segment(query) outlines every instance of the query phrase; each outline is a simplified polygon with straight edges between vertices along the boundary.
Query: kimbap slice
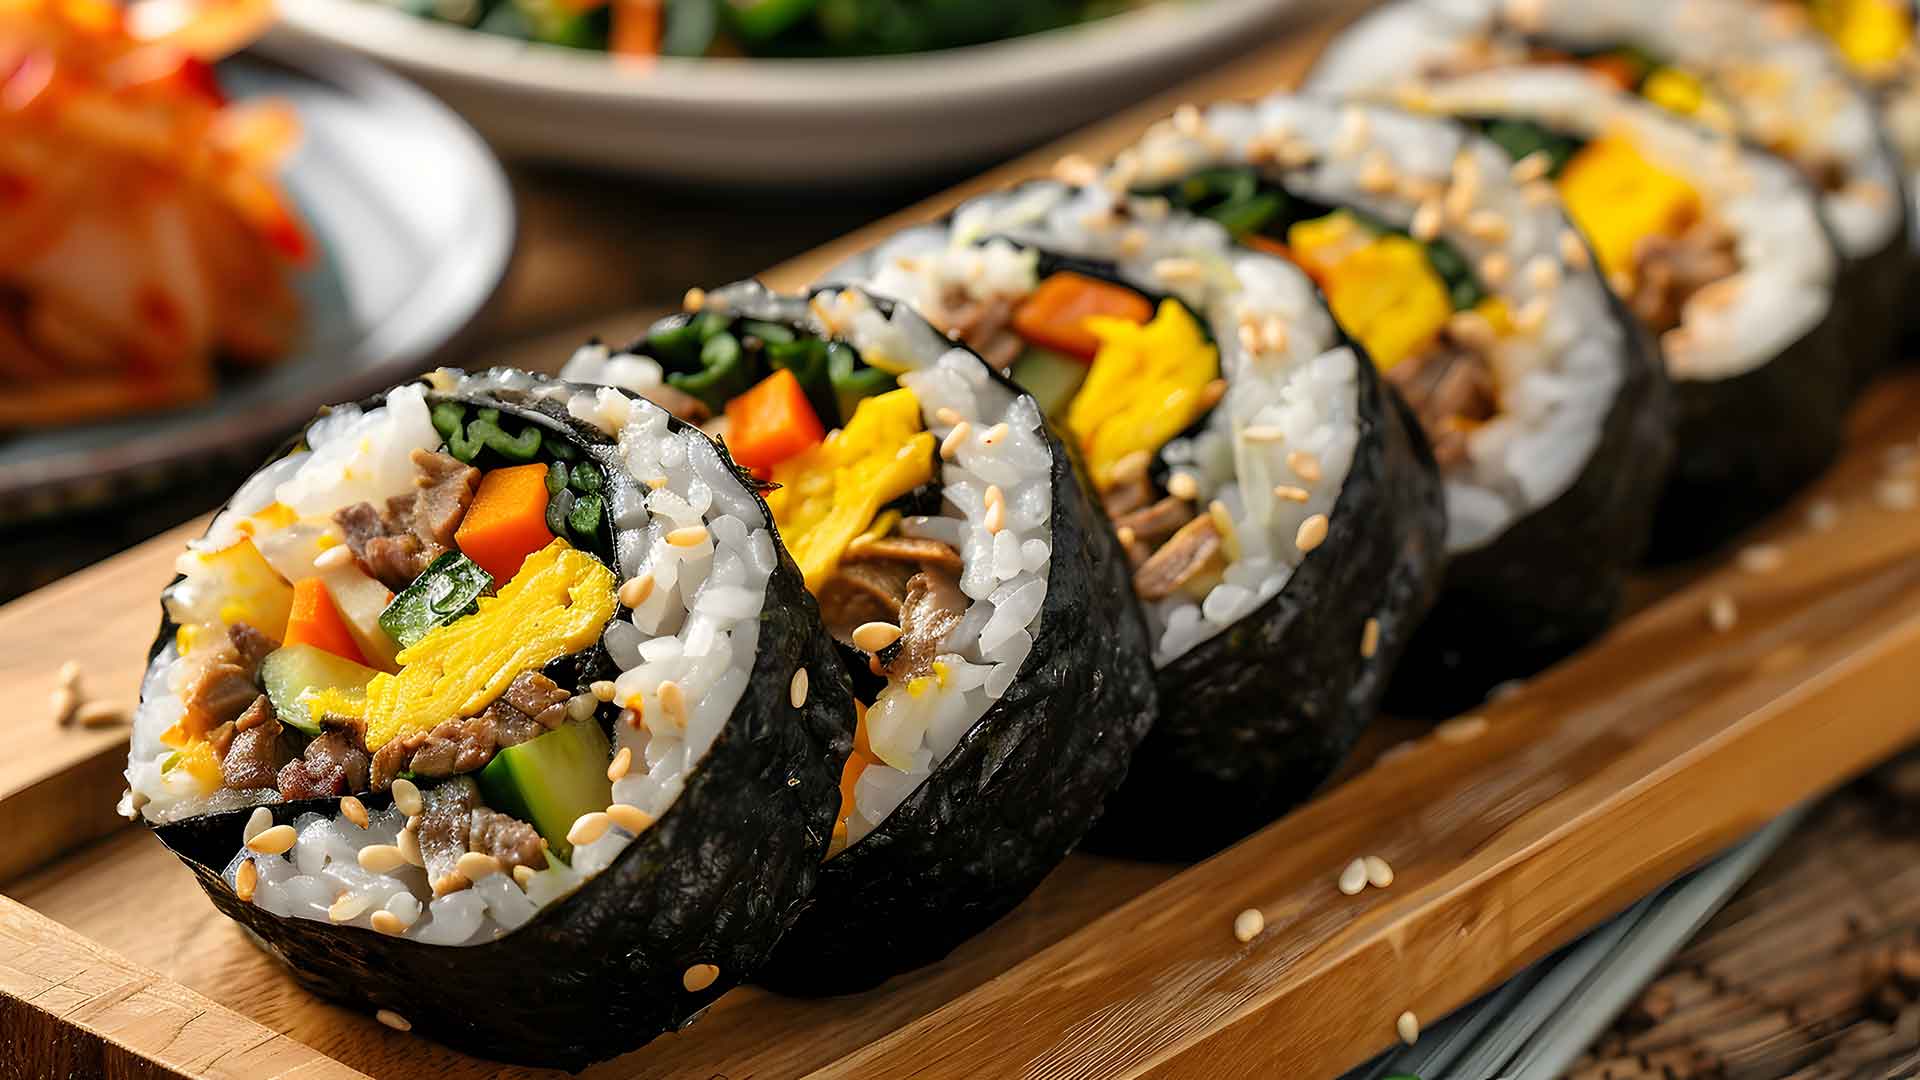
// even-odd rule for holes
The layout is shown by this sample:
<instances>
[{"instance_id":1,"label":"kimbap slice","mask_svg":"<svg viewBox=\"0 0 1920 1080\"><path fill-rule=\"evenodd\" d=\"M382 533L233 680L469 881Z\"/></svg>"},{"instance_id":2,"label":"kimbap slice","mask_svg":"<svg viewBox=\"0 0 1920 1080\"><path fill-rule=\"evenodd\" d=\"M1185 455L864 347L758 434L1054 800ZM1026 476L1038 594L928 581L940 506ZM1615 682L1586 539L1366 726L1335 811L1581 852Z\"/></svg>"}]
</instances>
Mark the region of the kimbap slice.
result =
<instances>
[{"instance_id":1,"label":"kimbap slice","mask_svg":"<svg viewBox=\"0 0 1920 1080\"><path fill-rule=\"evenodd\" d=\"M1104 509L1132 567L1132 591L1148 619L1162 710L1097 834L1101 848L1154 857L1191 857L1209 853L1268 823L1309 796L1336 769L1373 716L1388 674L1439 586L1444 510L1433 461L1414 423L1329 316L1307 275L1285 258L1236 244L1226 228L1149 196L1041 182L973 200L942 224L907 230L833 273L912 304L944 329L1000 359L1059 421L1085 460Z\"/></svg>"},{"instance_id":2,"label":"kimbap slice","mask_svg":"<svg viewBox=\"0 0 1920 1080\"><path fill-rule=\"evenodd\" d=\"M763 963L812 890L834 829L839 764L851 750L853 704L833 646L752 482L703 434L629 394L502 369L477 375L445 369L361 403L327 410L245 484L180 558L135 719L123 811L144 820L193 871L220 910L243 925L311 991L368 1010L388 1010L451 1047L503 1060L576 1069L680 1027Z\"/></svg>"},{"instance_id":3,"label":"kimbap slice","mask_svg":"<svg viewBox=\"0 0 1920 1080\"><path fill-rule=\"evenodd\" d=\"M1678 408L1675 469L1656 516L1654 553L1663 559L1692 556L1710 549L1783 503L1827 465L1839 447L1851 388L1845 315L1834 306L1846 283L1815 194L1783 160L1671 115L1564 65L1535 65L1371 84L1346 79L1359 68L1347 57L1384 54L1389 21L1377 21L1332 53L1314 85L1384 95L1421 110L1461 117L1506 149L1512 166L1543 194L1551 186L1592 245L1596 259L1641 325L1658 338ZM1418 68L1414 57L1402 56L1402 70Z\"/></svg>"},{"instance_id":4,"label":"kimbap slice","mask_svg":"<svg viewBox=\"0 0 1920 1080\"><path fill-rule=\"evenodd\" d=\"M1846 365L1856 385L1889 359L1907 285L1907 207L1901 166L1866 90L1851 77L1838 55L1788 6L1727 0L1401 0L1365 17L1333 44L1309 82L1313 92L1397 89L1433 76L1451 77L1491 68L1550 65L1575 69L1600 85L1629 93L1687 121L1783 156L1813 188L1843 260L1834 306L1840 308L1844 350L1833 362Z\"/></svg>"},{"instance_id":5,"label":"kimbap slice","mask_svg":"<svg viewBox=\"0 0 1920 1080\"><path fill-rule=\"evenodd\" d=\"M1036 401L910 311L849 288L785 296L742 282L704 295L700 310L666 320L622 353L584 349L567 368L577 378L616 378L640 394L694 394L735 458L773 485L767 502L850 672L860 714L855 751L844 772L841 815L811 908L788 934L760 980L776 989L809 994L857 991L939 958L1017 905L1078 842L1122 777L1153 713L1154 687L1143 622L1128 594L1125 559Z\"/></svg>"},{"instance_id":6,"label":"kimbap slice","mask_svg":"<svg viewBox=\"0 0 1920 1080\"><path fill-rule=\"evenodd\" d=\"M1362 343L1386 380L1405 396L1434 448L1446 490L1448 567L1441 599L1408 651L1389 708L1431 716L1472 706L1495 684L1539 671L1595 637L1608 623L1645 542L1671 449L1669 390L1646 335L1620 311L1550 190L1518 180L1500 148L1451 123L1368 106L1277 96L1253 105L1220 105L1159 126L1117 161L1111 183L1151 193L1217 221L1247 246L1283 252L1321 283L1334 317Z\"/></svg>"}]
</instances>

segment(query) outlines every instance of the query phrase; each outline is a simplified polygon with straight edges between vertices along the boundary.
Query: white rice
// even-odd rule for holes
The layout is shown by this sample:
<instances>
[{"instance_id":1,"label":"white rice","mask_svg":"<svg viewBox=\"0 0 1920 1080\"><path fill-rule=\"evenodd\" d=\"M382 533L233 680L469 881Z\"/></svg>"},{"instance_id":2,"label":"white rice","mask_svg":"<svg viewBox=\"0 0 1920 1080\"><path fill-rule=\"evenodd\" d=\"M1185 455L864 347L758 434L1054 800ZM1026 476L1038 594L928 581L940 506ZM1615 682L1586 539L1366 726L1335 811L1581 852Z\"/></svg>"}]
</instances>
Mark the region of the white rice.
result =
<instances>
[{"instance_id":1,"label":"white rice","mask_svg":"<svg viewBox=\"0 0 1920 1080\"><path fill-rule=\"evenodd\" d=\"M1307 89L1321 93L1402 87L1435 64L1472 56L1482 63L1523 64L1521 33L1577 49L1633 44L1704 79L1734 107L1726 130L1766 146L1791 145L1807 156L1828 157L1845 165L1848 182L1821 197L1822 209L1848 257L1867 257L1893 242L1901 217L1898 159L1882 145L1871 99L1855 84L1837 56L1801 19L1741 0L1404 0L1364 18L1336 41L1317 66Z\"/></svg>"},{"instance_id":2,"label":"white rice","mask_svg":"<svg viewBox=\"0 0 1920 1080\"><path fill-rule=\"evenodd\" d=\"M1168 443L1163 456L1196 480L1198 505L1221 504L1238 544L1220 582L1199 603L1180 594L1145 605L1157 663L1162 666L1250 614L1281 590L1305 555L1294 542L1303 521L1333 512L1357 445L1357 374L1353 350L1341 343L1308 278L1287 261L1238 247L1215 222L1169 211L1164 201L1120 196L1104 187L1073 188L1047 182L976 199L960 207L949 224L907 230L829 274L830 279L855 281L914 305L937 322L946 321L946 297L956 289L971 299L1017 302L1037 287L1039 251L1111 262L1122 279L1145 292L1176 296L1208 321L1229 389L1200 434ZM1261 327L1275 319L1286 328L1285 341L1276 344L1252 334L1258 351L1248 353L1240 327ZM1293 452L1309 453L1319 462L1318 476L1300 477L1287 463ZM1271 490L1281 483L1306 489L1305 502L1277 500ZM1278 428L1280 440L1250 440L1241 436L1250 427Z\"/></svg>"},{"instance_id":3,"label":"white rice","mask_svg":"<svg viewBox=\"0 0 1920 1080\"><path fill-rule=\"evenodd\" d=\"M775 565L775 544L762 507L723 463L711 442L694 430L670 431L666 412L607 388L594 389L503 369L475 375L443 370L431 376L435 390L465 395L494 390L524 391L563 402L569 414L615 438L624 470L613 470L605 492L616 529L617 579L652 572L656 586L638 610L621 609L603 632L603 643L618 669L615 702L642 709L649 726L616 723L613 748L630 750L634 767L613 786L613 798L657 818L668 811L739 702L753 667L767 582ZM634 837L618 826L575 850L570 864L536 872L524 890L505 874L492 874L465 890L434 899L423 871L408 866L384 875L365 871L355 861L359 847L394 842L405 819L386 809L364 831L343 816L302 815L294 848L281 857L238 853L225 872L229 884L249 857L260 876L254 902L278 914L330 921L329 906L345 893L366 897L367 905L345 924L368 927L376 910L392 911L406 926L404 937L435 944L473 944L497 939L608 866ZM254 542L285 573L281 559L310 563L333 510L364 500L376 503L412 489L410 450L439 446L420 385L392 390L385 405L366 411L344 406L310 427L306 448L266 467L247 482L193 549L206 552L239 541L241 520L278 500L300 511L301 520L278 530L255 530ZM163 775L161 733L180 719L187 664L170 644L149 668L134 726L123 811L157 823L281 799L274 790L202 794L183 770ZM223 582L190 554L181 561L187 578L169 590L165 602L176 621L218 624ZM660 721L659 687L668 679L678 683L686 704L684 729L675 731ZM709 539L690 548L665 543L667 532L704 524Z\"/></svg>"},{"instance_id":4,"label":"white rice","mask_svg":"<svg viewBox=\"0 0 1920 1080\"><path fill-rule=\"evenodd\" d=\"M915 394L926 429L942 442L959 425L939 419L946 409L972 430L938 472L945 501L940 516L906 518L901 532L940 540L958 549L963 563L959 589L972 601L938 661L946 670L944 684L910 686L896 679L882 691L867 713L869 744L881 761L865 770L856 784L847 840L855 844L888 816L926 779L1014 682L1039 633L1051 554L1051 457L1036 404L993 381L985 364L904 308L885 314L857 290L827 291L810 298L775 294L747 281L707 293L707 307L766 321L803 325L817 336L845 341L871 361L909 369L898 380ZM592 345L577 352L562 373L571 379L616 379L627 388L644 394L661 386L661 370L652 360ZM998 486L1006 502L1005 528L988 530L987 488ZM1006 422L1007 436L990 446L981 439L990 428Z\"/></svg>"}]
</instances>

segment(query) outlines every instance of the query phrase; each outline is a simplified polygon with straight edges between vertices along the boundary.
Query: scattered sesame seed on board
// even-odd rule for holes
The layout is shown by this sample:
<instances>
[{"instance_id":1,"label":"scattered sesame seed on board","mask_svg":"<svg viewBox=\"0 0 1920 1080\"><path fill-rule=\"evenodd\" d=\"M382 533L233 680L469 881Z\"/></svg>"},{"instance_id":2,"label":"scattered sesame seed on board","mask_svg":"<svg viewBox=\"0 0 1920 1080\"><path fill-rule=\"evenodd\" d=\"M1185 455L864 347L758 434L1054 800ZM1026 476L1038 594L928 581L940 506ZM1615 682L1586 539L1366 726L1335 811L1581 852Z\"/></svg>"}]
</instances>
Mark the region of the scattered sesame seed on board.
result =
<instances>
[{"instance_id":1,"label":"scattered sesame seed on board","mask_svg":"<svg viewBox=\"0 0 1920 1080\"><path fill-rule=\"evenodd\" d=\"M246 902L252 901L258 884L258 868L252 859L246 859L240 863L235 875L235 892L239 899Z\"/></svg>"},{"instance_id":2,"label":"scattered sesame seed on board","mask_svg":"<svg viewBox=\"0 0 1920 1080\"><path fill-rule=\"evenodd\" d=\"M1911 480L1899 478L1888 478L1881 481L1876 485L1874 494L1877 504L1884 509L1892 511L1909 511L1920 505L1920 487Z\"/></svg>"},{"instance_id":3,"label":"scattered sesame seed on board","mask_svg":"<svg viewBox=\"0 0 1920 1080\"><path fill-rule=\"evenodd\" d=\"M1295 542L1298 549L1303 552L1311 552L1326 540L1329 528L1328 520L1325 514L1314 514L1301 523L1296 533Z\"/></svg>"},{"instance_id":4,"label":"scattered sesame seed on board","mask_svg":"<svg viewBox=\"0 0 1920 1080\"><path fill-rule=\"evenodd\" d=\"M796 709L804 707L808 698L809 684L808 670L804 666L796 669L790 683L790 704Z\"/></svg>"},{"instance_id":5,"label":"scattered sesame seed on board","mask_svg":"<svg viewBox=\"0 0 1920 1080\"><path fill-rule=\"evenodd\" d=\"M1779 546L1770 544L1753 544L1744 548L1738 553L1737 562L1741 569L1751 574L1768 574L1776 572L1785 564L1785 552Z\"/></svg>"},{"instance_id":6,"label":"scattered sesame seed on board","mask_svg":"<svg viewBox=\"0 0 1920 1080\"><path fill-rule=\"evenodd\" d=\"M1414 1045L1418 1040L1420 1032L1420 1027L1417 1017L1411 1010L1401 1012L1396 1021L1396 1030L1402 1042L1409 1046Z\"/></svg>"},{"instance_id":7,"label":"scattered sesame seed on board","mask_svg":"<svg viewBox=\"0 0 1920 1080\"><path fill-rule=\"evenodd\" d=\"M1376 653L1379 645L1380 629L1379 620L1375 617L1369 617L1364 624L1360 647L1360 653L1363 658L1371 659Z\"/></svg>"},{"instance_id":8,"label":"scattered sesame seed on board","mask_svg":"<svg viewBox=\"0 0 1920 1080\"><path fill-rule=\"evenodd\" d=\"M78 705L72 715L72 722L83 728L94 729L120 726L128 723L128 715L125 709L109 702L85 701Z\"/></svg>"},{"instance_id":9,"label":"scattered sesame seed on board","mask_svg":"<svg viewBox=\"0 0 1920 1080\"><path fill-rule=\"evenodd\" d=\"M1731 595L1724 593L1716 593L1709 601L1706 612L1708 622L1714 631L1723 633L1732 630L1737 623L1739 615L1736 603Z\"/></svg>"},{"instance_id":10,"label":"scattered sesame seed on board","mask_svg":"<svg viewBox=\"0 0 1920 1080\"><path fill-rule=\"evenodd\" d=\"M79 686L82 669L78 660L70 659L62 663L56 674L56 681L59 686L77 690Z\"/></svg>"},{"instance_id":11,"label":"scattered sesame seed on board","mask_svg":"<svg viewBox=\"0 0 1920 1080\"><path fill-rule=\"evenodd\" d=\"M1818 532L1828 532L1837 526L1840 511L1835 503L1827 499L1819 499L1809 505L1807 515L1809 527Z\"/></svg>"},{"instance_id":12,"label":"scattered sesame seed on board","mask_svg":"<svg viewBox=\"0 0 1920 1080\"><path fill-rule=\"evenodd\" d=\"M1488 728L1488 722L1484 716L1470 714L1450 719L1436 726L1434 734L1439 741L1452 744L1468 742L1484 734Z\"/></svg>"},{"instance_id":13,"label":"scattered sesame seed on board","mask_svg":"<svg viewBox=\"0 0 1920 1080\"><path fill-rule=\"evenodd\" d=\"M382 1024L392 1029L403 1033L411 1031L412 1025L405 1017L394 1011L382 1008L376 1012L376 1019Z\"/></svg>"},{"instance_id":14,"label":"scattered sesame seed on board","mask_svg":"<svg viewBox=\"0 0 1920 1080\"><path fill-rule=\"evenodd\" d=\"M342 798L340 808L342 815L359 828L364 829L368 828L370 824L370 817L363 803L356 797L350 795Z\"/></svg>"},{"instance_id":15,"label":"scattered sesame seed on board","mask_svg":"<svg viewBox=\"0 0 1920 1080\"><path fill-rule=\"evenodd\" d=\"M70 686L63 685L55 687L50 696L50 708L57 726L68 727L73 724L79 703L77 692Z\"/></svg>"},{"instance_id":16,"label":"scattered sesame seed on board","mask_svg":"<svg viewBox=\"0 0 1920 1080\"><path fill-rule=\"evenodd\" d=\"M720 970L718 966L708 963L689 966L683 974L683 986L688 993L697 993L710 987L719 978Z\"/></svg>"},{"instance_id":17,"label":"scattered sesame seed on board","mask_svg":"<svg viewBox=\"0 0 1920 1080\"><path fill-rule=\"evenodd\" d=\"M402 777L393 781L391 788L393 805L408 817L416 817L422 812L423 804L420 791L413 781Z\"/></svg>"},{"instance_id":18,"label":"scattered sesame seed on board","mask_svg":"<svg viewBox=\"0 0 1920 1080\"><path fill-rule=\"evenodd\" d=\"M1382 857L1370 855L1363 858L1367 883L1377 888L1386 888L1394 882L1394 873L1390 865Z\"/></svg>"},{"instance_id":19,"label":"scattered sesame seed on board","mask_svg":"<svg viewBox=\"0 0 1920 1080\"><path fill-rule=\"evenodd\" d=\"M1337 887L1342 894L1350 896L1359 894L1366 886L1368 880L1367 869L1363 860L1355 857L1343 870L1337 880Z\"/></svg>"},{"instance_id":20,"label":"scattered sesame seed on board","mask_svg":"<svg viewBox=\"0 0 1920 1080\"><path fill-rule=\"evenodd\" d=\"M607 769L607 775L610 782L617 782L626 776L631 767L633 756L630 747L622 747L614 757Z\"/></svg>"},{"instance_id":21,"label":"scattered sesame seed on board","mask_svg":"<svg viewBox=\"0 0 1920 1080\"><path fill-rule=\"evenodd\" d=\"M245 846L248 850L265 855L280 855L292 848L297 839L297 833L291 825L276 825L259 833L246 842Z\"/></svg>"},{"instance_id":22,"label":"scattered sesame seed on board","mask_svg":"<svg viewBox=\"0 0 1920 1080\"><path fill-rule=\"evenodd\" d=\"M1250 908L1242 911L1235 917L1233 924L1234 937L1241 943L1248 943L1265 929L1264 915L1257 909Z\"/></svg>"}]
</instances>

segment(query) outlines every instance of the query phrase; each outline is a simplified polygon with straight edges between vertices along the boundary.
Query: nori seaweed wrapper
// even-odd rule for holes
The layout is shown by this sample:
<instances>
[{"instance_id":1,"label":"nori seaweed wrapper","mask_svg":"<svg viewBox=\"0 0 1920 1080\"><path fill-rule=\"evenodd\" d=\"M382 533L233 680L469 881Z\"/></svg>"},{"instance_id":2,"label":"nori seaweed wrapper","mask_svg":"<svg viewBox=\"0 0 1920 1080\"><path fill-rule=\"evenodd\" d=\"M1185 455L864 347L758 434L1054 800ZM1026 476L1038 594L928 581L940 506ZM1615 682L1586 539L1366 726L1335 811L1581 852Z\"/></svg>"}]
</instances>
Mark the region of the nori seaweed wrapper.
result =
<instances>
[{"instance_id":1,"label":"nori seaweed wrapper","mask_svg":"<svg viewBox=\"0 0 1920 1080\"><path fill-rule=\"evenodd\" d=\"M780 992L815 995L858 992L878 985L887 978L937 960L1017 906L1077 844L1120 783L1155 712L1154 679L1145 623L1134 599L1127 560L1096 502L1079 463L1049 426L1053 500L1048 587L1033 648L1010 687L968 731L921 785L871 832L823 865L813 905L782 941L757 981Z\"/></svg>"},{"instance_id":2,"label":"nori seaweed wrapper","mask_svg":"<svg viewBox=\"0 0 1920 1080\"><path fill-rule=\"evenodd\" d=\"M216 906L283 962L303 988L364 1011L390 1009L412 1022L413 1030L461 1050L514 1063L577 1069L635 1048L659 1034L683 1027L727 990L751 976L807 902L820 871L839 805L838 772L852 747L850 689L798 570L775 534L779 563L769 579L752 677L728 721L668 811L574 894L546 906L529 922L489 944L436 946L303 918L280 917L236 896L220 875L237 851L250 808L155 826L159 838L193 870ZM491 406L563 435L604 467L623 469L608 435L568 417L561 405L513 391L427 396ZM337 813L337 799L321 799L271 805L275 823L292 823L302 812ZM719 978L696 994L681 984L685 970L696 963L718 965ZM794 711L789 700L789 677L804 664L811 686L804 708ZM153 656L171 639L174 628L165 613ZM383 807L388 797L361 795L370 808Z\"/></svg>"},{"instance_id":3,"label":"nori seaweed wrapper","mask_svg":"<svg viewBox=\"0 0 1920 1080\"><path fill-rule=\"evenodd\" d=\"M1610 624L1619 606L1627 577L1643 557L1674 454L1674 429L1676 388L1667 378L1656 345L1611 293L1607 308L1624 330L1622 374L1596 444L1567 489L1546 504L1519 517L1485 544L1451 556L1441 597L1409 647L1388 695L1388 711L1414 716L1443 717L1474 706L1497 684L1537 673L1598 636Z\"/></svg>"},{"instance_id":4,"label":"nori seaweed wrapper","mask_svg":"<svg viewBox=\"0 0 1920 1080\"><path fill-rule=\"evenodd\" d=\"M1136 756L1125 783L1088 843L1092 849L1140 857L1182 859L1203 857L1262 827L1307 799L1335 772L1376 712L1391 673L1439 590L1444 561L1445 506L1435 462L1416 420L1355 343L1359 437L1351 466L1329 518L1328 538L1303 559L1280 592L1248 616L1172 660L1157 675L1162 712ZM1379 620L1379 642L1371 658L1360 654L1367 619Z\"/></svg>"}]
</instances>

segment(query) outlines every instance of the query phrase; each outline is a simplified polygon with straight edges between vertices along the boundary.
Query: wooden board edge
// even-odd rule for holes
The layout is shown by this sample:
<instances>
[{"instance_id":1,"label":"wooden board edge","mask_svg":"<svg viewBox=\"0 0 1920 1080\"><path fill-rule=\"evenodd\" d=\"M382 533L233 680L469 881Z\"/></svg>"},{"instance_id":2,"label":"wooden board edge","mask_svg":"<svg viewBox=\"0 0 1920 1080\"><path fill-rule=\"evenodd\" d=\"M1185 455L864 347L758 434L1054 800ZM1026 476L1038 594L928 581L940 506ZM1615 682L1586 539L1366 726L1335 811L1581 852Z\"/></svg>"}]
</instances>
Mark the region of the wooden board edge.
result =
<instances>
[{"instance_id":1,"label":"wooden board edge","mask_svg":"<svg viewBox=\"0 0 1920 1080\"><path fill-rule=\"evenodd\" d=\"M0 895L0 1074L13 1062L30 1068L25 1076L189 1077L217 1080L367 1080L366 1076L95 944L6 897Z\"/></svg>"}]
</instances>

